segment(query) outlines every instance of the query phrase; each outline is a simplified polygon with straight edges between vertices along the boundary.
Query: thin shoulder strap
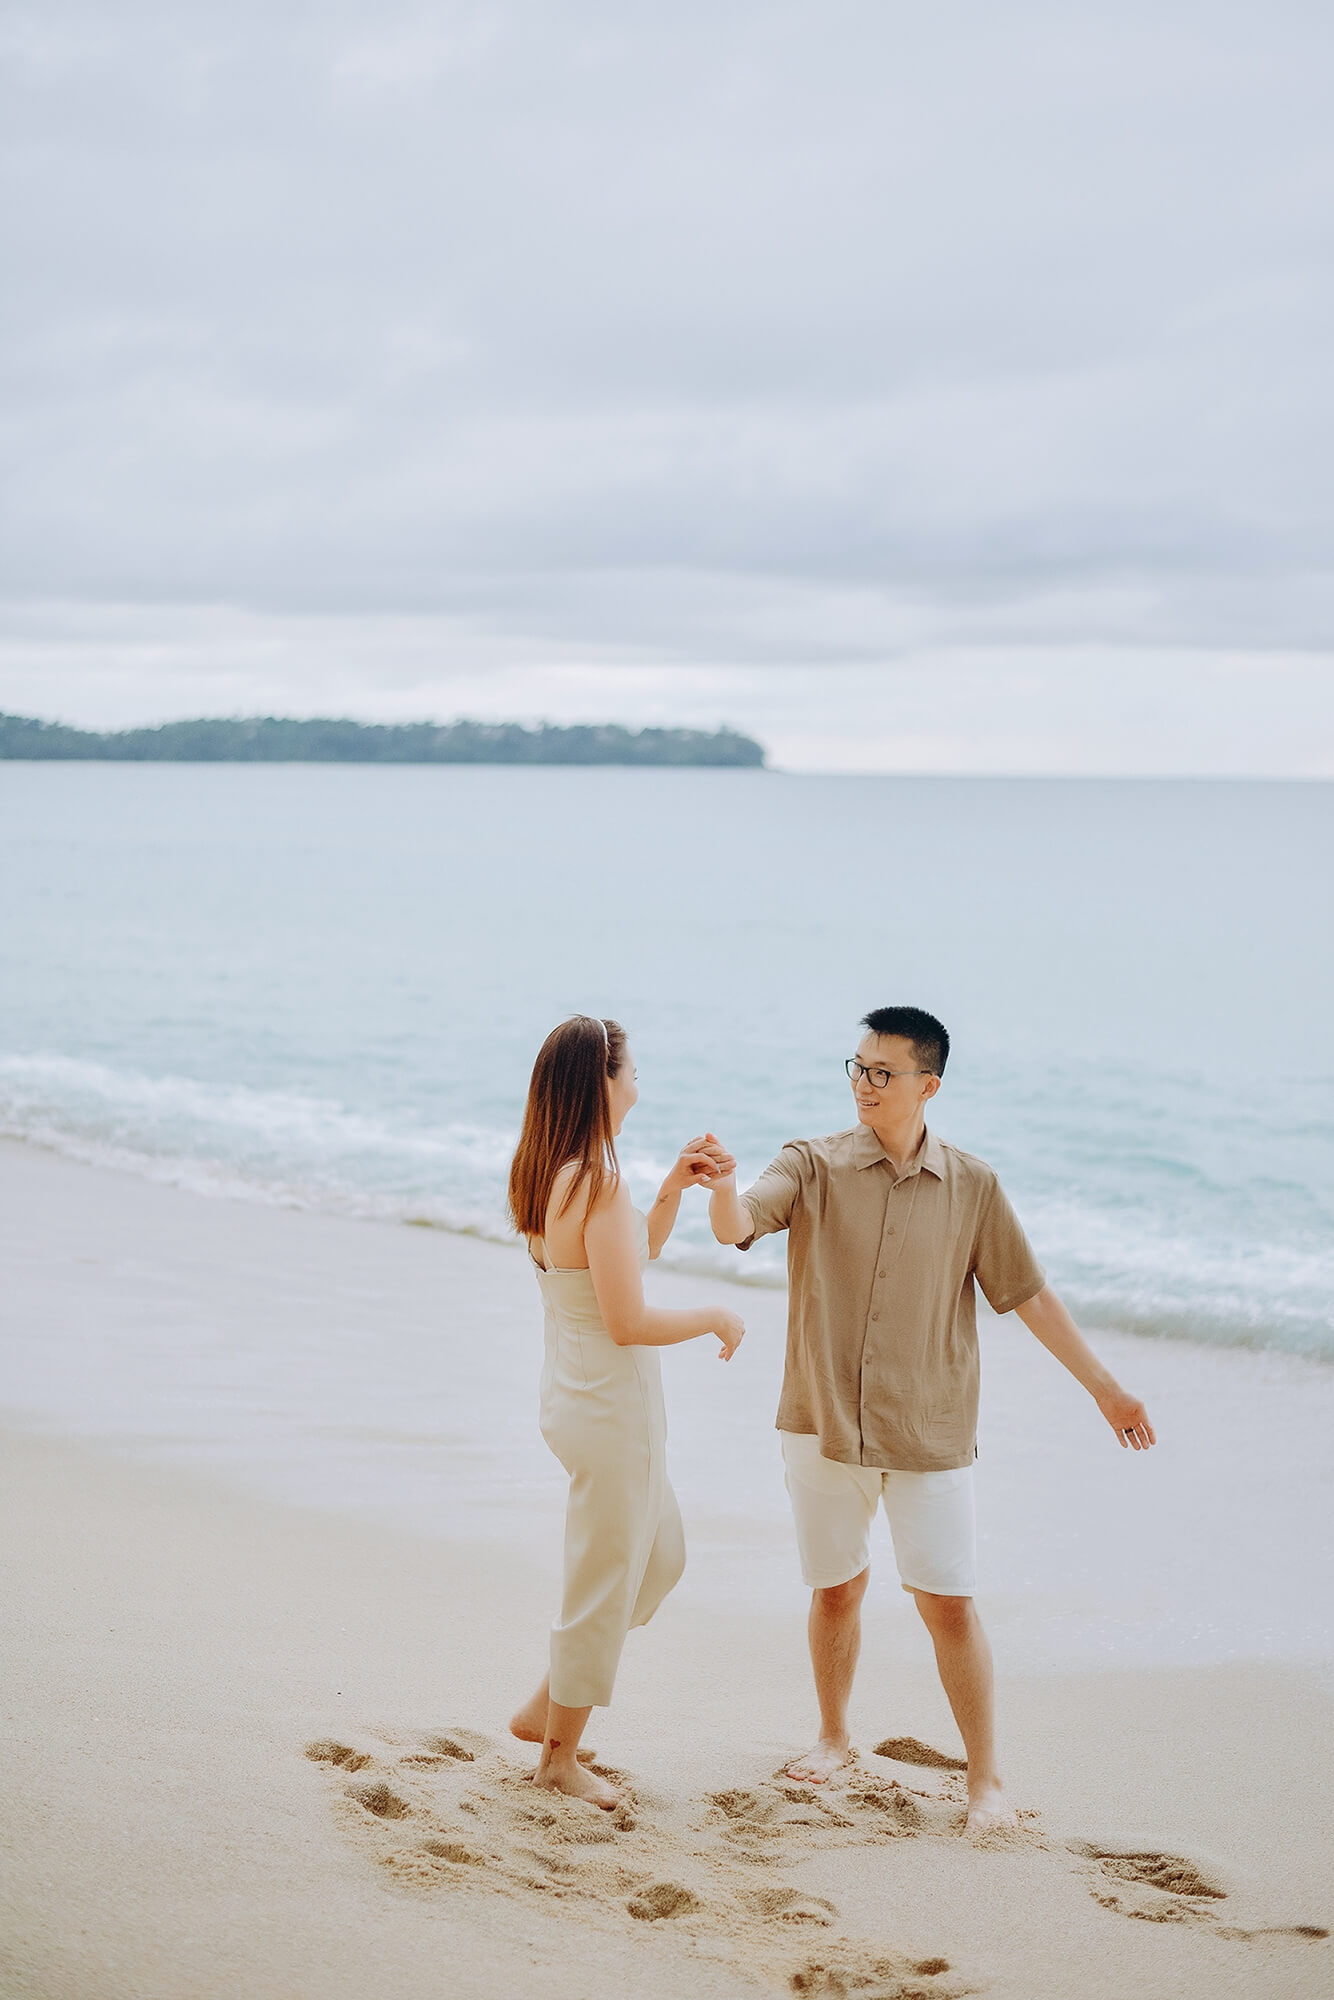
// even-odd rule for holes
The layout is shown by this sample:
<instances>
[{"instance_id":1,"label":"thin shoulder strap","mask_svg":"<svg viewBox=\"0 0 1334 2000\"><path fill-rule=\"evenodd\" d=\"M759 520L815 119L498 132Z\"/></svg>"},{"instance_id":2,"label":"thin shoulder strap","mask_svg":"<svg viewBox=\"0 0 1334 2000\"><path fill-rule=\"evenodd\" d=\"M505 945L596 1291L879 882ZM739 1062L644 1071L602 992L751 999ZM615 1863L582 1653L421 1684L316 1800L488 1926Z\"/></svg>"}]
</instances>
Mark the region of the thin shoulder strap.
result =
<instances>
[{"instance_id":1,"label":"thin shoulder strap","mask_svg":"<svg viewBox=\"0 0 1334 2000\"><path fill-rule=\"evenodd\" d=\"M534 1262L539 1262L537 1258L533 1257L532 1246L535 1241L541 1245L541 1251L540 1268L544 1271L549 1273L556 1268L549 1262L546 1243L544 1237L529 1238L529 1252Z\"/></svg>"}]
</instances>

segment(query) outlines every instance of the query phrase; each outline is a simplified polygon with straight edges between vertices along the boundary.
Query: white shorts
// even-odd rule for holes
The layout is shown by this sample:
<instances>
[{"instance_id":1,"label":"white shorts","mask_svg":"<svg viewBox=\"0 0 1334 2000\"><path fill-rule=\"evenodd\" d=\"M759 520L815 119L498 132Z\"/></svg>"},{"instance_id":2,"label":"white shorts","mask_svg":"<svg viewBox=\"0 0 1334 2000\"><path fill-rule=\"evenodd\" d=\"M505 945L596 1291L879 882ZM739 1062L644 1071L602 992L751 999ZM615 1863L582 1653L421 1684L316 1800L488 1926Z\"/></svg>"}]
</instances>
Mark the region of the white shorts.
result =
<instances>
[{"instance_id":1,"label":"white shorts","mask_svg":"<svg viewBox=\"0 0 1334 2000\"><path fill-rule=\"evenodd\" d=\"M831 1588L850 1581L868 1567L870 1526L882 1499L889 1522L898 1572L903 1588L945 1596L972 1597L976 1591L976 1548L973 1467L927 1472L886 1470L837 1462L822 1457L817 1436L782 1432L781 1436L787 1486L793 1509L803 1580L811 1588Z\"/></svg>"}]
</instances>

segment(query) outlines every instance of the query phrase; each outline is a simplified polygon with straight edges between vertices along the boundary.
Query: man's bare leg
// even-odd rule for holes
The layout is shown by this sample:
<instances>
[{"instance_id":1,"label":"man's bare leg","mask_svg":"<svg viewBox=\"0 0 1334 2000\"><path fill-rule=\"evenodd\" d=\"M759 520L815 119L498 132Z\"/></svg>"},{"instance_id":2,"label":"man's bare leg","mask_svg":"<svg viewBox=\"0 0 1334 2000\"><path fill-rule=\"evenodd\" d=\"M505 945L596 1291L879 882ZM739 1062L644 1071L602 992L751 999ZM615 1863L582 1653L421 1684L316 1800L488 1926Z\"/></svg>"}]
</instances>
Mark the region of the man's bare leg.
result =
<instances>
[{"instance_id":1,"label":"man's bare leg","mask_svg":"<svg viewBox=\"0 0 1334 2000\"><path fill-rule=\"evenodd\" d=\"M581 1736L592 1707L567 1708L549 1700L541 1757L532 1782L541 1788L555 1789L608 1811L618 1804L618 1795L612 1787L579 1762L577 1753Z\"/></svg>"},{"instance_id":2,"label":"man's bare leg","mask_svg":"<svg viewBox=\"0 0 1334 2000\"><path fill-rule=\"evenodd\" d=\"M820 1712L820 1736L813 1748L792 1760L786 1767L788 1776L811 1783L825 1783L850 1757L850 1740L847 1727L847 1711L861 1644L861 1606L869 1579L869 1567L845 1584L813 1590L808 1626L810 1654Z\"/></svg>"},{"instance_id":3,"label":"man's bare leg","mask_svg":"<svg viewBox=\"0 0 1334 2000\"><path fill-rule=\"evenodd\" d=\"M550 1697L549 1677L545 1677L533 1696L512 1717L509 1726L510 1733L519 1740L527 1743L541 1744L544 1740ZM592 1749L581 1745L577 1753L579 1760L586 1763L592 1761L596 1754Z\"/></svg>"},{"instance_id":4,"label":"man's bare leg","mask_svg":"<svg viewBox=\"0 0 1334 2000\"><path fill-rule=\"evenodd\" d=\"M993 1667L989 1644L971 1598L941 1596L914 1590L915 1601L933 1641L939 1674L963 1741L968 1764L968 1805L966 1829L974 1833L1016 1824L1015 1812L1006 1799L996 1765Z\"/></svg>"}]
</instances>

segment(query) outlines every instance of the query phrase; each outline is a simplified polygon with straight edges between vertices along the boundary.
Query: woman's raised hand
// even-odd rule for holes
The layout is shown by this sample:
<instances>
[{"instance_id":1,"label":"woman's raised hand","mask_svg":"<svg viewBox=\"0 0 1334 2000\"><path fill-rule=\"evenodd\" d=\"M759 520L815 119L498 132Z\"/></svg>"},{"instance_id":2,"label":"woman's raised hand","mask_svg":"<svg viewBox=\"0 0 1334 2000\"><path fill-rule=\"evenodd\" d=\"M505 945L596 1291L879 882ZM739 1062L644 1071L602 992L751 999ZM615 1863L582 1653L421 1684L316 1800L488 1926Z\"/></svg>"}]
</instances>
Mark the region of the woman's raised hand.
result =
<instances>
[{"instance_id":1,"label":"woman's raised hand","mask_svg":"<svg viewBox=\"0 0 1334 2000\"><path fill-rule=\"evenodd\" d=\"M718 1359L729 1362L745 1335L745 1325L739 1315L725 1308L712 1309L711 1330L720 1341L721 1345Z\"/></svg>"}]
</instances>

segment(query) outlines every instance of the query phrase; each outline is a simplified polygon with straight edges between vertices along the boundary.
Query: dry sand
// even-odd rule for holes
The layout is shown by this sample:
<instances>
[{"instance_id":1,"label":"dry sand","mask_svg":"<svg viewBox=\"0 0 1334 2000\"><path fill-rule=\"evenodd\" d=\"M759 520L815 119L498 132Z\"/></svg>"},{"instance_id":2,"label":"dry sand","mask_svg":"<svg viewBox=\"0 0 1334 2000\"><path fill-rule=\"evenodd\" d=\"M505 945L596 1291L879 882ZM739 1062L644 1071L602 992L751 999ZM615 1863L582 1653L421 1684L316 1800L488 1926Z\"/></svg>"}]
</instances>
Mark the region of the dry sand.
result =
<instances>
[{"instance_id":1,"label":"dry sand","mask_svg":"<svg viewBox=\"0 0 1334 2000\"><path fill-rule=\"evenodd\" d=\"M873 1617L856 1697L861 1758L826 1792L775 1775L811 1730L800 1606L732 1611L682 1589L628 1651L614 1709L594 1717L600 1761L625 1776L625 1806L610 1818L529 1787L533 1752L505 1738L504 1719L537 1675L553 1588L544 1550L451 1543L254 1496L220 1477L16 1429L4 1438L0 1541L5 1761L0 1797L0 1992L6 2000L291 2000L640 1996L648 2000L813 1993L890 1997L986 1992L997 2000L1189 2000L1327 1995L1334 1985L1333 1917L1330 1677L1313 1665L1254 1664L1000 1678L1006 1772L1025 1819L1015 1838L976 1847L961 1836L956 1737L927 1659ZM173 1194L226 1236L248 1284L281 1216ZM354 1255L392 1260L406 1232L363 1229Z\"/></svg>"}]
</instances>

